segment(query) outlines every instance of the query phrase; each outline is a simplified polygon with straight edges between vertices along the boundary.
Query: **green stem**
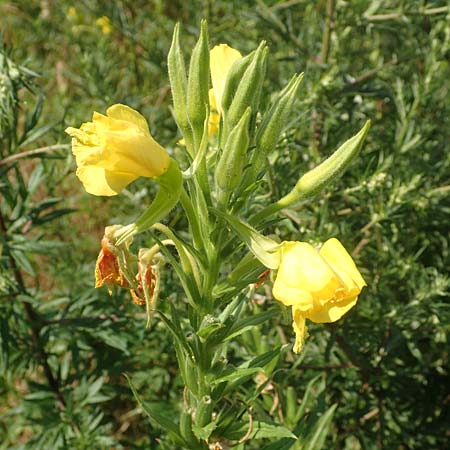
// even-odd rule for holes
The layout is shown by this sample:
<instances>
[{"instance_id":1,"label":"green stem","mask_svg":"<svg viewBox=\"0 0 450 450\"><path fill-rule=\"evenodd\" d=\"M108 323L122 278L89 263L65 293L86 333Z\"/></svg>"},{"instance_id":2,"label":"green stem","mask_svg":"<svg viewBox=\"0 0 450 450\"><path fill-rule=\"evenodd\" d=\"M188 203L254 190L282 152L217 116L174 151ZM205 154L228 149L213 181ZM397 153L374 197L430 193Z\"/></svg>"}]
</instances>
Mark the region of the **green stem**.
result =
<instances>
[{"instance_id":1,"label":"green stem","mask_svg":"<svg viewBox=\"0 0 450 450\"><path fill-rule=\"evenodd\" d=\"M202 236L198 219L198 217L194 209L190 198L183 187L181 191L180 200L189 222L190 227L194 242L195 249L200 249L202 246Z\"/></svg>"}]
</instances>

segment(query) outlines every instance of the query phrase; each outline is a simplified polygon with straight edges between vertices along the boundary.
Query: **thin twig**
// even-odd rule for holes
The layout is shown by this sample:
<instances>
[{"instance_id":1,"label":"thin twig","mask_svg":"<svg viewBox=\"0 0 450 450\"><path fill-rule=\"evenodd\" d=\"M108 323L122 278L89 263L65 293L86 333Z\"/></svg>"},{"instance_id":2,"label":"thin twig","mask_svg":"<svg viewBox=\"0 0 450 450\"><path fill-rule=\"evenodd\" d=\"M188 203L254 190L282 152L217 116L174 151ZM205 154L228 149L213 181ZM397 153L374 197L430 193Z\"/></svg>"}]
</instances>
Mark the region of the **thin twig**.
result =
<instances>
[{"instance_id":1,"label":"thin twig","mask_svg":"<svg viewBox=\"0 0 450 450\"><path fill-rule=\"evenodd\" d=\"M1 160L0 161L0 166L6 165L19 159L35 156L40 154L49 153L59 150L71 148L69 144L56 144L54 145L25 151L14 154L7 157Z\"/></svg>"}]
</instances>

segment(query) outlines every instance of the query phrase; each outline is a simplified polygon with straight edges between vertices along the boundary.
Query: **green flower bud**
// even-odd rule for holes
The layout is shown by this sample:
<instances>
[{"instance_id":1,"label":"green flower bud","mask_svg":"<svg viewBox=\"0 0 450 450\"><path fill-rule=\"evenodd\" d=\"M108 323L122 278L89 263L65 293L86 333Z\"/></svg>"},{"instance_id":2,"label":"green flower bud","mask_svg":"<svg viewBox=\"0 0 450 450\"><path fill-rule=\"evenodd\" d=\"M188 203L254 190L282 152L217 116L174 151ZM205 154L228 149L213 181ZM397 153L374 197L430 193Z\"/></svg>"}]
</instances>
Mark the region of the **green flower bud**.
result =
<instances>
[{"instance_id":1,"label":"green flower bud","mask_svg":"<svg viewBox=\"0 0 450 450\"><path fill-rule=\"evenodd\" d=\"M187 107L188 117L193 131L195 147L199 149L204 129L204 123L208 113L209 97L208 93L209 89L209 49L207 23L204 19L201 24L201 31L199 39L192 53L190 62L188 83L187 90Z\"/></svg>"},{"instance_id":2,"label":"green flower bud","mask_svg":"<svg viewBox=\"0 0 450 450\"><path fill-rule=\"evenodd\" d=\"M255 52L251 62L245 71L238 85L233 99L228 111L224 113L225 137L227 139L228 132L234 128L241 118L248 107L253 105L257 96L260 91L260 85L262 84L264 76L265 61L267 54L265 50L265 42L263 41Z\"/></svg>"},{"instance_id":3,"label":"green flower bud","mask_svg":"<svg viewBox=\"0 0 450 450\"><path fill-rule=\"evenodd\" d=\"M279 94L273 103L269 111L264 116L256 136L256 149L253 156L252 163L252 172L256 176L269 152L274 149L285 126L288 121L291 111L296 99L298 90L304 74L300 75L295 75L288 84Z\"/></svg>"},{"instance_id":4,"label":"green flower bud","mask_svg":"<svg viewBox=\"0 0 450 450\"><path fill-rule=\"evenodd\" d=\"M370 127L370 120L365 123L363 128L354 136L348 140L326 160L319 165L302 176L292 191L276 203L287 206L298 201L310 198L319 193L322 189L330 184L337 178L342 175L350 163L358 154L361 148Z\"/></svg>"},{"instance_id":5,"label":"green flower bud","mask_svg":"<svg viewBox=\"0 0 450 450\"><path fill-rule=\"evenodd\" d=\"M223 111L228 111L240 82L245 72L252 61L254 57L256 50L247 55L235 61L232 65L228 73L223 92L221 104Z\"/></svg>"},{"instance_id":6,"label":"green flower bud","mask_svg":"<svg viewBox=\"0 0 450 450\"><path fill-rule=\"evenodd\" d=\"M177 22L174 29L172 42L168 57L168 70L174 107L173 111L174 117L182 133L187 145L188 150L191 151L193 138L186 107L187 103L187 80L184 59L180 46L179 39L179 33L180 27Z\"/></svg>"},{"instance_id":7,"label":"green flower bud","mask_svg":"<svg viewBox=\"0 0 450 450\"><path fill-rule=\"evenodd\" d=\"M249 106L245 112L231 132L228 138L215 170L215 178L216 184L219 190L226 194L226 198L237 187L241 179L242 174L245 162L245 156L249 143L249 138L248 125L251 114L251 109Z\"/></svg>"}]
</instances>

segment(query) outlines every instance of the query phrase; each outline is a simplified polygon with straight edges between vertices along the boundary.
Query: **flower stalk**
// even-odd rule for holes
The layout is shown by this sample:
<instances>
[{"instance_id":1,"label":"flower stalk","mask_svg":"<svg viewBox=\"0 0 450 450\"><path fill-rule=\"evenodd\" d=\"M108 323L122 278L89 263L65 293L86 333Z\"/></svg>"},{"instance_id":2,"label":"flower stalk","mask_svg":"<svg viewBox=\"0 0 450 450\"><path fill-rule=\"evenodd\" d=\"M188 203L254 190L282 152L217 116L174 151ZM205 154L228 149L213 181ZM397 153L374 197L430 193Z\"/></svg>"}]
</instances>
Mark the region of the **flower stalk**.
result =
<instances>
[{"instance_id":1,"label":"flower stalk","mask_svg":"<svg viewBox=\"0 0 450 450\"><path fill-rule=\"evenodd\" d=\"M190 166L181 172L178 162L151 136L145 119L137 112L121 104L108 108L106 117L95 112L92 122L78 128L68 128L78 166L78 174L87 191L95 195L115 195L140 176L160 185L156 197L133 224L108 228L97 265L97 286L108 284L131 290L132 299L146 307L148 327L153 316L164 323L170 333L185 389L179 422L170 422L148 407L146 413L165 429L172 445L195 450L240 445L254 435L254 412L249 412L256 397L240 401L241 386L259 378L269 381L283 350L264 348L256 358L234 363L233 341L245 342L245 336L252 335L255 343L264 340L258 327L278 317L290 317L295 336L294 351L300 352L307 336L306 320L322 323L336 321L355 305L365 282L350 256L337 239L328 239L318 251L307 242L277 240L258 231L269 217L274 220L276 212L297 202L309 201L342 174L359 152L369 129L369 122L324 162L300 177L291 192L252 217L238 217L236 211L249 212L257 192L249 188L267 169L267 157L276 146L294 108L303 75L294 75L266 112L259 110L268 59L268 50L265 42L247 56L223 43L210 51L207 24L203 20L199 39L192 52L187 77L181 47L180 26L176 25L168 58L168 68L173 101L173 115L182 135ZM172 300L163 295L167 270L174 270L184 292ZM162 223L179 203L183 209L188 230L177 229ZM271 285L274 299L259 305L251 299L264 284ZM137 234L143 234L149 245L133 254L132 241ZM288 418L293 423L295 404L294 393L290 391ZM145 407L131 381L130 385L139 403ZM284 437L297 438L292 432L283 428ZM235 424L240 425L238 431L230 432ZM284 307L292 308L290 316Z\"/></svg>"}]
</instances>

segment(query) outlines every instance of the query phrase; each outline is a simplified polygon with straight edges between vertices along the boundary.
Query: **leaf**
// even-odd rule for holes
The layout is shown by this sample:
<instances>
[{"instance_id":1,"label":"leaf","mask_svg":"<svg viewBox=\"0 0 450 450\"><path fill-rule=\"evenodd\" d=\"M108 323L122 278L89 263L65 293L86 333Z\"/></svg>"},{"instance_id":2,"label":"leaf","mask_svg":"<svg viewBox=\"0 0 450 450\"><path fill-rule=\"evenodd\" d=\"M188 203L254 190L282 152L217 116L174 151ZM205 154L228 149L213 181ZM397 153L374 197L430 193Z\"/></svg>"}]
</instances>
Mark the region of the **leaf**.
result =
<instances>
[{"instance_id":1,"label":"leaf","mask_svg":"<svg viewBox=\"0 0 450 450\"><path fill-rule=\"evenodd\" d=\"M20 269L21 269L28 273L29 275L33 276L37 275L33 267L30 262L22 251L17 250L13 249L10 249L10 253L14 259Z\"/></svg>"},{"instance_id":2,"label":"leaf","mask_svg":"<svg viewBox=\"0 0 450 450\"><path fill-rule=\"evenodd\" d=\"M273 442L266 446L261 449L262 450L289 450L297 441L293 439L287 438L283 438L283 439Z\"/></svg>"},{"instance_id":3,"label":"leaf","mask_svg":"<svg viewBox=\"0 0 450 450\"><path fill-rule=\"evenodd\" d=\"M279 358L283 350L283 346L280 346L274 349L257 356L251 360L244 363L239 368L250 367L263 367L267 365L275 360ZM284 348L288 347L287 343Z\"/></svg>"},{"instance_id":4,"label":"leaf","mask_svg":"<svg viewBox=\"0 0 450 450\"><path fill-rule=\"evenodd\" d=\"M249 441L250 439L279 438L289 438L297 440L297 436L285 427L275 424L259 421L253 421L251 425L251 431L248 437ZM237 427L233 427L225 433L225 438L232 440L239 440L249 431L249 423L241 423Z\"/></svg>"},{"instance_id":5,"label":"leaf","mask_svg":"<svg viewBox=\"0 0 450 450\"><path fill-rule=\"evenodd\" d=\"M326 438L328 434L332 423L332 419L335 411L337 407L337 404L334 404L324 413L316 423L312 431L310 432L305 440L305 444L302 446L302 450L319 450L323 447Z\"/></svg>"},{"instance_id":6,"label":"leaf","mask_svg":"<svg viewBox=\"0 0 450 450\"><path fill-rule=\"evenodd\" d=\"M231 329L229 334L224 338L224 342L228 341L245 332L251 329L255 326L267 321L279 314L279 308L273 308L268 310L250 317L239 319Z\"/></svg>"},{"instance_id":7,"label":"leaf","mask_svg":"<svg viewBox=\"0 0 450 450\"><path fill-rule=\"evenodd\" d=\"M109 346L117 349L123 352L128 355L129 354L128 347L128 343L125 336L115 334L113 330L99 330L97 329L89 332L94 338L98 338L102 340L105 344Z\"/></svg>"},{"instance_id":8,"label":"leaf","mask_svg":"<svg viewBox=\"0 0 450 450\"><path fill-rule=\"evenodd\" d=\"M182 331L176 327L172 321L160 311L158 309L158 313L161 318L175 338L180 346L188 353L189 357L193 360L194 358L193 350L186 339Z\"/></svg>"},{"instance_id":9,"label":"leaf","mask_svg":"<svg viewBox=\"0 0 450 450\"><path fill-rule=\"evenodd\" d=\"M33 194L46 177L46 175L44 172L44 166L40 163L33 171L31 175L27 186L28 190L29 196L33 195Z\"/></svg>"},{"instance_id":10,"label":"leaf","mask_svg":"<svg viewBox=\"0 0 450 450\"><path fill-rule=\"evenodd\" d=\"M126 378L134 396L136 400L139 405L149 418L156 422L161 428L174 434L180 439L183 439L179 433L179 429L177 425L164 414L160 411L165 409L161 404L155 403L149 403L143 402L131 380L131 379L128 375L124 373L125 378Z\"/></svg>"},{"instance_id":11,"label":"leaf","mask_svg":"<svg viewBox=\"0 0 450 450\"><path fill-rule=\"evenodd\" d=\"M251 367L249 368L236 368L227 370L225 375L220 376L211 382L212 386L223 382L230 381L232 382L237 381L241 378L246 378L251 375L255 373L262 372L262 367Z\"/></svg>"},{"instance_id":12,"label":"leaf","mask_svg":"<svg viewBox=\"0 0 450 450\"><path fill-rule=\"evenodd\" d=\"M204 440L207 441L212 433L216 428L217 426L216 422L210 422L209 424L203 427L199 427L195 425L192 426L192 430L197 438L200 440Z\"/></svg>"},{"instance_id":13,"label":"leaf","mask_svg":"<svg viewBox=\"0 0 450 450\"><path fill-rule=\"evenodd\" d=\"M306 388L300 407L297 411L295 418L295 423L298 423L302 418L303 417L310 402L310 399L313 394L313 389L315 384L318 380L322 381L322 377L323 376L319 375L310 380Z\"/></svg>"}]
</instances>

